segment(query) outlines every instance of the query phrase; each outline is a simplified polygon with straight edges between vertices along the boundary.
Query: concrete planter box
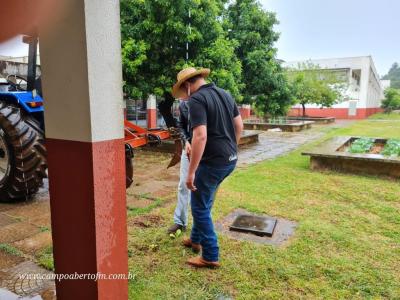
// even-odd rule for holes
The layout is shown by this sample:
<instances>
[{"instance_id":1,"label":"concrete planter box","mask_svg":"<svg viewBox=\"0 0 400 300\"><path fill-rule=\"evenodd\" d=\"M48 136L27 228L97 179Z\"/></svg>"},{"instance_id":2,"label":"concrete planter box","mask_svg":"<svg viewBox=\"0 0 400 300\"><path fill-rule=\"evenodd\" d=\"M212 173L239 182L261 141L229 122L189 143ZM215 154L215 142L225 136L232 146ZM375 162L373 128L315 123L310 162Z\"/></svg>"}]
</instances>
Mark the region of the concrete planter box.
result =
<instances>
[{"instance_id":1,"label":"concrete planter box","mask_svg":"<svg viewBox=\"0 0 400 300\"><path fill-rule=\"evenodd\" d=\"M310 167L314 170L331 170L348 173L370 175L387 176L395 178L400 178L400 157L390 157L379 154L355 154L342 151L356 139L360 137L341 136L332 139L315 148L310 151L303 152L302 155L310 156ZM384 144L388 140L376 138L374 142Z\"/></svg>"},{"instance_id":2,"label":"concrete planter box","mask_svg":"<svg viewBox=\"0 0 400 300\"><path fill-rule=\"evenodd\" d=\"M266 131L270 129L274 129L278 128L286 132L298 132L307 129L311 128L312 124L315 122L311 121L300 121L290 120L282 123L278 123L258 121L254 120L255 121L245 121L244 124L244 128L248 130L261 130Z\"/></svg>"},{"instance_id":3,"label":"concrete planter box","mask_svg":"<svg viewBox=\"0 0 400 300\"><path fill-rule=\"evenodd\" d=\"M313 121L318 124L326 124L333 123L337 120L336 119L335 117L298 117L287 117L288 120L306 121Z\"/></svg>"},{"instance_id":4,"label":"concrete planter box","mask_svg":"<svg viewBox=\"0 0 400 300\"><path fill-rule=\"evenodd\" d=\"M242 134L241 141L240 139L239 145L239 149L241 146L257 143L259 142L259 136L260 132L255 130L244 130Z\"/></svg>"}]
</instances>

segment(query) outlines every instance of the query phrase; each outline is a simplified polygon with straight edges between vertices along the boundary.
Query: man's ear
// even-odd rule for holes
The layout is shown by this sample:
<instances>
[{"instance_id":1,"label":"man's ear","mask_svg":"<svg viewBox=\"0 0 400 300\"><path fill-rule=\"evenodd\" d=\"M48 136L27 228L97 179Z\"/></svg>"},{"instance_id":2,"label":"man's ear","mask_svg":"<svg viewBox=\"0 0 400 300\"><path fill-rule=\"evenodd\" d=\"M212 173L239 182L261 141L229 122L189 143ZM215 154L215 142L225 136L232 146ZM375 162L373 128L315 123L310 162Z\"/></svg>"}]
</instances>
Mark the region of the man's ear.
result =
<instances>
[{"instance_id":1,"label":"man's ear","mask_svg":"<svg viewBox=\"0 0 400 300\"><path fill-rule=\"evenodd\" d=\"M188 82L186 82L184 83L186 92L188 96L189 98L191 94L190 86L190 83Z\"/></svg>"}]
</instances>

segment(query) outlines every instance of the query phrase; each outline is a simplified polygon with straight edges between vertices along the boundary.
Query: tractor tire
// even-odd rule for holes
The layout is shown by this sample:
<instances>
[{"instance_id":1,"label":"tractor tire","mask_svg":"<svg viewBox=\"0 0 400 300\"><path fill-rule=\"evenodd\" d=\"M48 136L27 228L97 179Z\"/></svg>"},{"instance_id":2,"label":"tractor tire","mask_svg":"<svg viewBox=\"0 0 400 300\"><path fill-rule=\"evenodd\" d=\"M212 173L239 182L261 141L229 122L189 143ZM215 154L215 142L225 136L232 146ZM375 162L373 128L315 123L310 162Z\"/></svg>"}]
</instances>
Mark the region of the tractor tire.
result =
<instances>
[{"instance_id":1,"label":"tractor tire","mask_svg":"<svg viewBox=\"0 0 400 300\"><path fill-rule=\"evenodd\" d=\"M47 177L47 171L46 149L44 143L44 135L36 120L31 117L26 115L16 106L0 101L0 198L0 202L12 202L31 198L43 184L43 179Z\"/></svg>"}]
</instances>

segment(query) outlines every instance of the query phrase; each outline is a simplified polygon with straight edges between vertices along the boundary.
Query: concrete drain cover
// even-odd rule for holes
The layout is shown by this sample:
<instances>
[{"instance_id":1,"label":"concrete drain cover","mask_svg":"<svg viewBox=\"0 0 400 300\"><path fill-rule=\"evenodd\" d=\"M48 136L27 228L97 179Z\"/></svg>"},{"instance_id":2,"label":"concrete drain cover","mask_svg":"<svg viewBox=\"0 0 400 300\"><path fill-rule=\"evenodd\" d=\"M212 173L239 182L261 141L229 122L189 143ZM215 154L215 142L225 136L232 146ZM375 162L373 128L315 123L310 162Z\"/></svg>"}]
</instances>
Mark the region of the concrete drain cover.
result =
<instances>
[{"instance_id":1,"label":"concrete drain cover","mask_svg":"<svg viewBox=\"0 0 400 300\"><path fill-rule=\"evenodd\" d=\"M234 231L253 233L260 236L265 236L272 237L274 231L277 223L277 219L268 217L260 216L249 215L241 215L237 216L233 223L229 228Z\"/></svg>"},{"instance_id":2,"label":"concrete drain cover","mask_svg":"<svg viewBox=\"0 0 400 300\"><path fill-rule=\"evenodd\" d=\"M216 230L225 235L233 239L277 246L287 243L290 237L294 235L295 230L297 227L297 223L292 221L281 218L274 218L264 215L253 214L243 209L237 209L222 219L218 220L215 224ZM250 232L248 226L244 231L241 225L245 223L249 224L248 220L253 220L260 222L260 228L266 229L261 236L258 226L254 227ZM238 227L240 231L232 230L232 226ZM247 216L245 218L237 218L241 216ZM249 216L254 217L252 219L247 218ZM270 220L266 224L265 220ZM272 228L275 223L274 230ZM236 219L237 223L234 223ZM268 231L270 234L266 234Z\"/></svg>"},{"instance_id":3,"label":"concrete drain cover","mask_svg":"<svg viewBox=\"0 0 400 300\"><path fill-rule=\"evenodd\" d=\"M42 278L42 276L37 275L45 275L52 274L52 272L46 270L41 268L34 263L29 261L26 261L6 270L2 270L0 273L0 288L7 290L16 294L20 296L31 296L40 294L48 290L54 290L55 288L54 281ZM36 278L27 275L36 275Z\"/></svg>"}]
</instances>

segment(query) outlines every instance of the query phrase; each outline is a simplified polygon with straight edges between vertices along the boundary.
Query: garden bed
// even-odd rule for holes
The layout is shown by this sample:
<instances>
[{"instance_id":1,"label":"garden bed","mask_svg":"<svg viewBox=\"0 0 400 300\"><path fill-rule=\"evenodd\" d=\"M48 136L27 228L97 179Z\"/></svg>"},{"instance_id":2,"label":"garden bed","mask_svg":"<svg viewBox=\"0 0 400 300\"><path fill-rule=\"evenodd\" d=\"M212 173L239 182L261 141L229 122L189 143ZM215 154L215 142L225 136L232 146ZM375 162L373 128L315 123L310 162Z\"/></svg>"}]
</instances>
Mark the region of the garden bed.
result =
<instances>
[{"instance_id":1,"label":"garden bed","mask_svg":"<svg viewBox=\"0 0 400 300\"><path fill-rule=\"evenodd\" d=\"M304 121L313 121L318 124L328 124L333 123L337 120L336 119L335 117L308 117L294 116L290 116L286 118L289 120Z\"/></svg>"},{"instance_id":2,"label":"garden bed","mask_svg":"<svg viewBox=\"0 0 400 300\"><path fill-rule=\"evenodd\" d=\"M311 169L316 170L323 170L327 169L344 172L373 175L387 176L395 178L400 178L400 141L387 139L375 138L365 138L344 136L334 138L315 148L310 151L301 154L310 156Z\"/></svg>"},{"instance_id":3,"label":"garden bed","mask_svg":"<svg viewBox=\"0 0 400 300\"><path fill-rule=\"evenodd\" d=\"M266 131L272 129L280 129L286 132L298 132L307 129L311 128L313 121L299 121L293 120L281 119L279 120L272 120L268 121L260 120L246 120L244 123L244 128L250 130L261 130Z\"/></svg>"}]
</instances>

